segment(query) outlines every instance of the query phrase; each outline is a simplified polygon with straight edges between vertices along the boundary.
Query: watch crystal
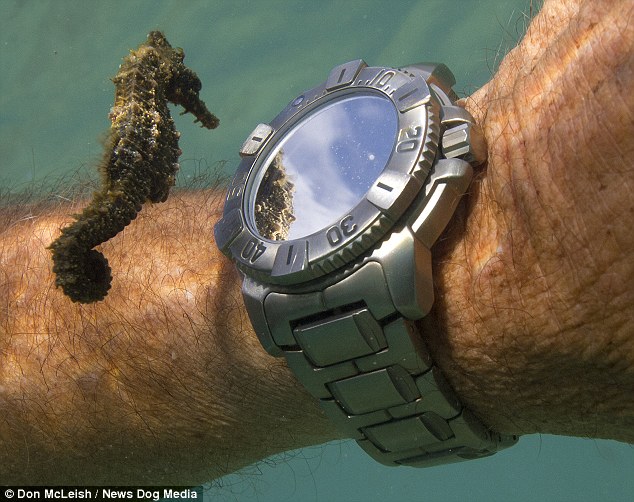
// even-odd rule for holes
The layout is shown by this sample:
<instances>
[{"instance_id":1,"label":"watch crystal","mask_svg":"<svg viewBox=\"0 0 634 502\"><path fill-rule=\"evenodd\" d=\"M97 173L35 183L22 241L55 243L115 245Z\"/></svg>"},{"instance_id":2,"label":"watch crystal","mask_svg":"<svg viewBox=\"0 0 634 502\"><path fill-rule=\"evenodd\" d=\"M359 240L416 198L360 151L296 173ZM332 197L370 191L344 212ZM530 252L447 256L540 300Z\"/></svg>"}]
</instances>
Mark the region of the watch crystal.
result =
<instances>
[{"instance_id":1,"label":"watch crystal","mask_svg":"<svg viewBox=\"0 0 634 502\"><path fill-rule=\"evenodd\" d=\"M265 159L263 171L250 198L250 214L258 234L266 239L276 241L297 239L315 233L343 217L359 203L388 162L396 140L398 117L394 106L388 98L373 93L351 94L329 102L305 117L285 134Z\"/></svg>"}]
</instances>

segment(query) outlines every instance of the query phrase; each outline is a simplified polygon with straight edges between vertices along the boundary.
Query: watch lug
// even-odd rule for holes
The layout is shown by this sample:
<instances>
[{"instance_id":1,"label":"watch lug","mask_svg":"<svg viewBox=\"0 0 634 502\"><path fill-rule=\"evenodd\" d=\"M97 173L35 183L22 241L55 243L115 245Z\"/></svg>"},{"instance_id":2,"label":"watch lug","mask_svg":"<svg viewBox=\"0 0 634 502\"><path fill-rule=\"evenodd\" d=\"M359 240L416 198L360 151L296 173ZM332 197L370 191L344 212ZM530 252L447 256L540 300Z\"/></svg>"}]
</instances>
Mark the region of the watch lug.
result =
<instances>
[{"instance_id":1,"label":"watch lug","mask_svg":"<svg viewBox=\"0 0 634 502\"><path fill-rule=\"evenodd\" d=\"M245 275L242 286L242 292L245 306L254 330L260 342L265 350L273 356L279 357L283 355L282 350L275 343L271 332L268 325L264 309L264 301L269 292L267 288Z\"/></svg>"},{"instance_id":2,"label":"watch lug","mask_svg":"<svg viewBox=\"0 0 634 502\"><path fill-rule=\"evenodd\" d=\"M382 266L390 294L395 307L404 317L411 319L419 319L428 314L431 309L434 299L431 259L431 253L428 247L414 237L409 228L405 227L401 231L393 233L372 255L372 259L378 261Z\"/></svg>"},{"instance_id":3,"label":"watch lug","mask_svg":"<svg viewBox=\"0 0 634 502\"><path fill-rule=\"evenodd\" d=\"M435 164L425 188L426 195L419 208L409 220L408 225L418 240L430 249L442 232L453 215L461 197L467 189L473 175L473 169L469 163L460 159L455 158L451 159L441 159Z\"/></svg>"},{"instance_id":4,"label":"watch lug","mask_svg":"<svg viewBox=\"0 0 634 502\"><path fill-rule=\"evenodd\" d=\"M422 75L429 84L435 84L446 92L449 93L452 87L456 82L455 77L449 68L445 65L441 63L431 63L420 63L409 65L403 69L413 73Z\"/></svg>"}]
</instances>

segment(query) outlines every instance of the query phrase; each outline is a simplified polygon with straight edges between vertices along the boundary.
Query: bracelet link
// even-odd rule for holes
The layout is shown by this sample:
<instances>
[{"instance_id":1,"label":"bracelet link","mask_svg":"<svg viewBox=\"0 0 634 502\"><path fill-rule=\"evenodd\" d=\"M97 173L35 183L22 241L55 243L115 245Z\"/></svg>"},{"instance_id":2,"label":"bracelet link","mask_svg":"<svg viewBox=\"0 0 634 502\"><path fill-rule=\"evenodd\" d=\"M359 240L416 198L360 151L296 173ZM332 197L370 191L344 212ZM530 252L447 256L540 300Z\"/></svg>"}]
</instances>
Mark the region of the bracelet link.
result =
<instances>
[{"instance_id":1,"label":"bracelet link","mask_svg":"<svg viewBox=\"0 0 634 502\"><path fill-rule=\"evenodd\" d=\"M367 308L354 304L347 311L342 307L335 313L317 320L310 316L308 322L296 321L292 331L298 350L286 348L285 353L289 366L313 396L319 399L323 410L339 429L358 442L363 449L381 463L388 465L427 466L487 456L516 441L493 434L471 413L463 408L439 369L434 366L414 323L396 315L383 320L376 320Z\"/></svg>"}]
</instances>

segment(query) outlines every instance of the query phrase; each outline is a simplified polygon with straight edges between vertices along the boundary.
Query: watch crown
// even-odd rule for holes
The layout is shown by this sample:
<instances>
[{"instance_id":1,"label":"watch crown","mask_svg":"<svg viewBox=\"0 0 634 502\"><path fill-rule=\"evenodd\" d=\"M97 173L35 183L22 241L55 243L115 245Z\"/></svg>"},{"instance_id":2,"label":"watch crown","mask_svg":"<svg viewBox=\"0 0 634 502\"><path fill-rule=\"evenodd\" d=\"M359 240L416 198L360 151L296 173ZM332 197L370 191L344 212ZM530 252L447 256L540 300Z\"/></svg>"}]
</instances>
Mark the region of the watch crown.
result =
<instances>
[{"instance_id":1,"label":"watch crown","mask_svg":"<svg viewBox=\"0 0 634 502\"><path fill-rule=\"evenodd\" d=\"M474 165L482 164L486 159L487 155L486 144L481 130L477 125L466 122L455 126L445 131L442 140L442 152L446 158L460 158Z\"/></svg>"}]
</instances>

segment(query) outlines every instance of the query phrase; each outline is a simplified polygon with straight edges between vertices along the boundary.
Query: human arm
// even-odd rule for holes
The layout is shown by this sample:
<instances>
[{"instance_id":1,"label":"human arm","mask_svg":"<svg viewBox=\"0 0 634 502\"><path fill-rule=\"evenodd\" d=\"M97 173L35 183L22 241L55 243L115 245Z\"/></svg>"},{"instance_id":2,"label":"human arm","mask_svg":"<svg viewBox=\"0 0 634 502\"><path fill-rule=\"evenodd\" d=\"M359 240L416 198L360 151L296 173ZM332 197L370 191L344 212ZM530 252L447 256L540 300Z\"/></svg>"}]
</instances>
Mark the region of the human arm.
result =
<instances>
[{"instance_id":1,"label":"human arm","mask_svg":"<svg viewBox=\"0 0 634 502\"><path fill-rule=\"evenodd\" d=\"M7 483L162 484L201 483L273 453L329 438L329 423L320 424L316 405L293 380L290 371L278 360L269 358L257 342L242 308L237 277L230 263L223 259L213 246L213 225L217 218L222 195L210 190L192 193L175 193L166 203L145 208L133 225L102 248L116 271L112 289L105 301L87 306L73 303L53 286L48 245L76 209L67 205L57 209L30 210L29 218L13 209L15 222L0 235L2 282L0 393L0 481Z\"/></svg>"},{"instance_id":2,"label":"human arm","mask_svg":"<svg viewBox=\"0 0 634 502\"><path fill-rule=\"evenodd\" d=\"M634 8L630 2L548 1L528 30L521 44L506 56L493 80L467 100L465 104L484 127L489 149L489 164L471 186L464 218L437 250L436 277L439 292L435 310L441 329L426 341L465 404L496 430L515 434L544 433L615 439L634 443L634 289L634 187L632 183L634 144L634 53Z\"/></svg>"},{"instance_id":3,"label":"human arm","mask_svg":"<svg viewBox=\"0 0 634 502\"><path fill-rule=\"evenodd\" d=\"M632 85L630 8L621 3L621 13L585 12L579 19L607 19L607 28L591 30L578 25L573 11L554 16L554 11L574 3L548 3L521 47L507 58L492 82L466 103L482 122L489 141L489 163L466 199L468 218L453 227L435 251L438 298L435 313L440 329L425 340L461 399L490 425L508 433L548 432L632 440L633 336L628 317L632 309L631 193L623 181L632 168L632 103L626 92ZM260 347L242 308L237 274L213 246L211 235L222 201L213 191L173 195L166 203L148 207L128 229L102 248L114 270L113 288L105 302L88 306L73 305L53 285L47 247L74 208L35 212L0 234L2 263L1 366L0 480L11 483L199 483L280 451L323 442L337 435L280 359L269 358ZM565 88L554 103L536 101L548 90L560 64L549 65L535 53L545 48L568 57L566 69L574 72L589 52L570 49L599 43L617 54L611 67L593 61L604 86L597 108L599 139L611 138L609 144L581 141L594 125L583 109L570 108L579 86ZM559 186L546 180L572 165L585 175ZM606 168L619 171L620 177L605 176L605 189L588 177L612 154ZM563 228L553 233L547 207L557 208ZM587 193L607 207L598 213L582 197ZM576 39L562 38L555 25L569 26ZM541 142L558 134L561 141L545 152ZM595 237L609 222L612 240ZM600 262L585 250L601 244ZM573 288L567 278L584 279L585 288ZM553 236L567 243L541 249ZM593 153L593 165L578 160ZM578 226L583 234L564 232ZM570 197L557 197L565 187ZM611 263L621 268L608 274Z\"/></svg>"}]
</instances>

